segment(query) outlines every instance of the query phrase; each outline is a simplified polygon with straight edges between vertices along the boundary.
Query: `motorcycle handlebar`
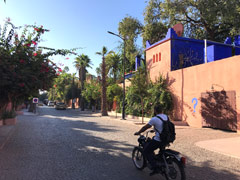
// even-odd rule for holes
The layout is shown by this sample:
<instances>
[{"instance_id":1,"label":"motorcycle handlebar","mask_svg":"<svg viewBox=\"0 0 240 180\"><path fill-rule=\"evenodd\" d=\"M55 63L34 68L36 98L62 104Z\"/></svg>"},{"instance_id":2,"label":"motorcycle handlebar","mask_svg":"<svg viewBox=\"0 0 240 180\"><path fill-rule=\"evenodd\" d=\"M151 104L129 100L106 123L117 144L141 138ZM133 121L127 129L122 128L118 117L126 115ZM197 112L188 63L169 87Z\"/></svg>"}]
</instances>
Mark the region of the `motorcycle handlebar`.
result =
<instances>
[{"instance_id":1,"label":"motorcycle handlebar","mask_svg":"<svg viewBox=\"0 0 240 180\"><path fill-rule=\"evenodd\" d=\"M152 129L147 131L146 130L143 134L149 135L148 134L148 133L152 133L156 132ZM141 136L142 134L143 133L137 134L135 133L134 135L138 136L137 135Z\"/></svg>"}]
</instances>

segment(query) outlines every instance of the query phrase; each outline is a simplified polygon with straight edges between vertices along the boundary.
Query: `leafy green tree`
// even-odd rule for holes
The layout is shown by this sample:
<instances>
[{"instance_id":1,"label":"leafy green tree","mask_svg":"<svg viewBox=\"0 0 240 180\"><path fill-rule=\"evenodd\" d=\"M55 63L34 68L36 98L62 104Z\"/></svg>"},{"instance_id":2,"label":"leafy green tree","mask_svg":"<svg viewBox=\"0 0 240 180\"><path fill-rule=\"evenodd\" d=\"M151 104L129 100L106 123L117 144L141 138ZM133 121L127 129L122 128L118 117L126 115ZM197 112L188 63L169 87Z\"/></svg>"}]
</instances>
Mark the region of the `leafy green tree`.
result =
<instances>
[{"instance_id":1,"label":"leafy green tree","mask_svg":"<svg viewBox=\"0 0 240 180\"><path fill-rule=\"evenodd\" d=\"M129 111L134 114L137 113L138 115L138 113L142 115L142 122L143 124L144 110L144 106L145 102L149 95L147 89L148 91L148 84L146 80L145 73L145 69L140 67L133 77L131 81L131 86L127 89L127 93L126 97L128 106L127 109L127 111ZM142 111L139 111L140 110Z\"/></svg>"},{"instance_id":2,"label":"leafy green tree","mask_svg":"<svg viewBox=\"0 0 240 180\"><path fill-rule=\"evenodd\" d=\"M22 102L26 99L33 96L38 95L38 90L47 90L52 87L52 82L62 70L49 60L49 56L60 54L61 55L65 55L73 52L69 50L57 50L48 48L44 48L37 45L41 40L41 36L48 30L41 27L26 25L22 31L21 30L21 35L18 35L18 30L22 28L16 28L11 22L7 21L0 33L1 34L0 41L0 85L0 92L1 96L0 99L1 105L0 112L5 108L8 102L12 102L13 106L12 105L13 110L17 105L17 104ZM45 49L44 53L43 53L42 49Z\"/></svg>"},{"instance_id":3,"label":"leafy green tree","mask_svg":"<svg viewBox=\"0 0 240 180\"><path fill-rule=\"evenodd\" d=\"M72 82L72 78L71 74L69 74L64 71L55 79L54 84L54 92L53 90L54 94L54 97L52 97L52 100L56 100L62 102L60 101L65 101L66 103L66 95L68 90L71 86Z\"/></svg>"},{"instance_id":4,"label":"leafy green tree","mask_svg":"<svg viewBox=\"0 0 240 180\"><path fill-rule=\"evenodd\" d=\"M240 18L238 18L240 15L240 0L222 1L210 0L206 1L202 0L177 0L171 1L165 0L161 5L161 16L164 22L167 22L168 25L171 26L179 22L183 23L184 25L185 36L193 38L202 39L206 38L212 40L220 42L224 41L229 35L238 35L240 32Z\"/></svg>"},{"instance_id":5,"label":"leafy green tree","mask_svg":"<svg viewBox=\"0 0 240 180\"><path fill-rule=\"evenodd\" d=\"M126 59L125 63L126 71L128 72L134 69L135 67L135 58L138 54L142 54L136 44L136 41L139 35L141 34L142 30L142 25L139 20L130 16L126 16L120 23L119 21L119 25L118 29L119 33L125 40L125 47ZM124 48L124 44L122 44L122 49Z\"/></svg>"},{"instance_id":6,"label":"leafy green tree","mask_svg":"<svg viewBox=\"0 0 240 180\"><path fill-rule=\"evenodd\" d=\"M97 101L100 99L101 95L101 89L100 85L96 80L92 80L91 82L90 80L90 83L85 82L85 88L82 92L82 96L86 99L91 106L95 106L94 110L95 108L96 110Z\"/></svg>"},{"instance_id":7,"label":"leafy green tree","mask_svg":"<svg viewBox=\"0 0 240 180\"><path fill-rule=\"evenodd\" d=\"M71 100L75 99L80 98L81 91L78 87L78 83L75 79L75 78L71 77L73 78L72 81L72 82L70 86L68 86L66 96L65 95L66 102L70 102L68 101Z\"/></svg>"},{"instance_id":8,"label":"leafy green tree","mask_svg":"<svg viewBox=\"0 0 240 180\"><path fill-rule=\"evenodd\" d=\"M116 52L111 52L113 53L109 53L106 57L106 66L108 70L110 77L114 77L113 78L115 84L117 79L120 75L120 69L121 63L121 59L120 55L115 53Z\"/></svg>"},{"instance_id":9,"label":"leafy green tree","mask_svg":"<svg viewBox=\"0 0 240 180\"><path fill-rule=\"evenodd\" d=\"M161 75L155 83L151 83L149 88L148 93L152 95L148 97L148 102L146 105L150 110L150 108L155 106L155 104L160 104L163 109L163 112L167 114L170 114L172 110L173 106L173 102L172 98L171 93L168 88L167 82L165 78ZM151 108L152 114L153 116L153 111Z\"/></svg>"},{"instance_id":10,"label":"leafy green tree","mask_svg":"<svg viewBox=\"0 0 240 180\"><path fill-rule=\"evenodd\" d=\"M110 108L111 110L114 100L116 100L117 104L120 105L121 103L120 104L122 97L122 93L123 91L121 87L117 84L112 84L108 86L107 89L107 98L109 110Z\"/></svg>"},{"instance_id":11,"label":"leafy green tree","mask_svg":"<svg viewBox=\"0 0 240 180\"><path fill-rule=\"evenodd\" d=\"M87 71L86 69L87 67L91 67L91 61L89 57L87 55L81 54L80 56L76 57L75 62L74 61L75 65L75 66L79 72L79 79L81 87L81 91L85 90L84 89L84 83L86 79L86 75ZM80 102L81 110L84 111L84 98L81 97Z\"/></svg>"},{"instance_id":12,"label":"leafy green tree","mask_svg":"<svg viewBox=\"0 0 240 180\"><path fill-rule=\"evenodd\" d=\"M102 65L100 62L99 67L96 68L96 70L97 76L101 76L102 68L101 69Z\"/></svg>"},{"instance_id":13,"label":"leafy green tree","mask_svg":"<svg viewBox=\"0 0 240 180\"><path fill-rule=\"evenodd\" d=\"M143 44L145 45L146 40L150 40L151 44L158 41L165 37L168 28L172 27L176 24L181 22L184 26L184 36L197 39L206 39L222 42L229 36L234 36L240 34L240 19L235 17L239 17L240 13L239 9L240 7L240 0L225 1L221 1L211 0L207 1L203 0L171 0L173 1L165 0L164 1L158 0L150 0L145 8L144 17Z\"/></svg>"},{"instance_id":14,"label":"leafy green tree","mask_svg":"<svg viewBox=\"0 0 240 180\"><path fill-rule=\"evenodd\" d=\"M106 90L107 86L106 81L106 68L105 57L108 52L106 47L104 45L101 52L97 52L95 53L101 56L102 56L102 73L101 71L102 75L102 90L101 105L102 116L108 116L107 109L107 103Z\"/></svg>"},{"instance_id":15,"label":"leafy green tree","mask_svg":"<svg viewBox=\"0 0 240 180\"><path fill-rule=\"evenodd\" d=\"M149 0L148 4L145 9L144 14L144 24L142 36L143 38L143 46L146 47L146 41L149 40L151 44L152 44L164 38L168 29L168 27L163 21L160 15L161 15L161 8L162 0Z\"/></svg>"}]
</instances>

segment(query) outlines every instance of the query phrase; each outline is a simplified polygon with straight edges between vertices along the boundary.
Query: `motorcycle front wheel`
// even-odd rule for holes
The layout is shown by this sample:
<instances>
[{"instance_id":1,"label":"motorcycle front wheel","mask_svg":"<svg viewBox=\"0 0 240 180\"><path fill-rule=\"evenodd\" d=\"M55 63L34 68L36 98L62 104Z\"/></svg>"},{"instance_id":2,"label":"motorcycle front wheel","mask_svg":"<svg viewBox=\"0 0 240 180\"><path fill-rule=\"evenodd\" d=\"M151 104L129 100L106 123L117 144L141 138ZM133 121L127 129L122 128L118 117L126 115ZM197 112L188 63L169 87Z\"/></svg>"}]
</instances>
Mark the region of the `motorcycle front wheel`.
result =
<instances>
[{"instance_id":1,"label":"motorcycle front wheel","mask_svg":"<svg viewBox=\"0 0 240 180\"><path fill-rule=\"evenodd\" d=\"M181 162L180 163L177 159L173 158L172 158L167 160L169 171L170 172L165 171L165 176L166 180L186 180L186 177L184 167Z\"/></svg>"},{"instance_id":2,"label":"motorcycle front wheel","mask_svg":"<svg viewBox=\"0 0 240 180\"><path fill-rule=\"evenodd\" d=\"M146 166L146 161L143 155L143 150L141 148L137 147L135 147L132 152L132 160L135 166L138 170L141 170L145 168Z\"/></svg>"}]
</instances>

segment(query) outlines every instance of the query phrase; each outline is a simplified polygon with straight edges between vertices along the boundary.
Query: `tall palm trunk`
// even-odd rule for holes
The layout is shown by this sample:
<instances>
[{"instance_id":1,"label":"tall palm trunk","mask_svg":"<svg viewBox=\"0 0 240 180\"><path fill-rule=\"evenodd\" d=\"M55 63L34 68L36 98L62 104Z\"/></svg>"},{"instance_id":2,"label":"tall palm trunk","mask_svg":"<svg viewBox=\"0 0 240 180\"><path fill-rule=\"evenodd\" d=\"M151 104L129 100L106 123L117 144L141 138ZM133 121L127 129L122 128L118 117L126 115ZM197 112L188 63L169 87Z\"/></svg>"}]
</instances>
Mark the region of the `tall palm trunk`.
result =
<instances>
[{"instance_id":1,"label":"tall palm trunk","mask_svg":"<svg viewBox=\"0 0 240 180\"><path fill-rule=\"evenodd\" d=\"M106 89L106 69L105 58L103 55L102 62L102 96L101 100L102 100L101 106L102 112L102 116L108 116L107 109L107 104Z\"/></svg>"},{"instance_id":2,"label":"tall palm trunk","mask_svg":"<svg viewBox=\"0 0 240 180\"><path fill-rule=\"evenodd\" d=\"M83 92L84 88L85 74L85 69L86 68L82 67L80 69L81 73L80 71L81 75L81 79L80 77L81 85L81 92ZM81 95L80 103L81 111L84 111L85 110L84 103L84 99Z\"/></svg>"},{"instance_id":3,"label":"tall palm trunk","mask_svg":"<svg viewBox=\"0 0 240 180\"><path fill-rule=\"evenodd\" d=\"M142 110L142 124L144 124L144 107L143 98L141 96L141 100Z\"/></svg>"},{"instance_id":4,"label":"tall palm trunk","mask_svg":"<svg viewBox=\"0 0 240 180\"><path fill-rule=\"evenodd\" d=\"M83 54L82 54L76 58L75 61L75 67L78 69L79 73L79 80L81 88L81 94L84 89L84 83L86 79L86 74L87 70L86 69L87 67L91 67L90 64L90 60L88 56ZM85 99L81 95L79 103L81 110L84 111L85 107L84 108L85 103Z\"/></svg>"}]
</instances>

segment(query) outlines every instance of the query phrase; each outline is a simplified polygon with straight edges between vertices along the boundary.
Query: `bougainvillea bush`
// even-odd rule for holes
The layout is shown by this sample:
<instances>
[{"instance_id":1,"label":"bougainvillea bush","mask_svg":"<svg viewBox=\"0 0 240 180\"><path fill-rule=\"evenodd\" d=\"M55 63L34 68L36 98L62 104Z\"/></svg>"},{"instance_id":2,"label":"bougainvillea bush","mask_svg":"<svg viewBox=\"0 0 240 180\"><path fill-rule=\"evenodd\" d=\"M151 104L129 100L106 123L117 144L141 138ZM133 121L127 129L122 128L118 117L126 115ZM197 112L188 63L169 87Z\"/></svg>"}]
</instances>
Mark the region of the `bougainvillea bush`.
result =
<instances>
[{"instance_id":1,"label":"bougainvillea bush","mask_svg":"<svg viewBox=\"0 0 240 180\"><path fill-rule=\"evenodd\" d=\"M27 25L23 27L15 27L10 21L6 21L6 22L2 29L0 29L0 112L4 109L9 102L12 102L14 109L17 104L27 98L37 94L39 90L47 90L51 87L53 81L61 71L53 62L49 60L49 57L53 55L65 55L69 53L73 53L73 50L57 50L49 48L45 48L38 46L41 41L41 36L49 30L43 28L43 26Z\"/></svg>"}]
</instances>

